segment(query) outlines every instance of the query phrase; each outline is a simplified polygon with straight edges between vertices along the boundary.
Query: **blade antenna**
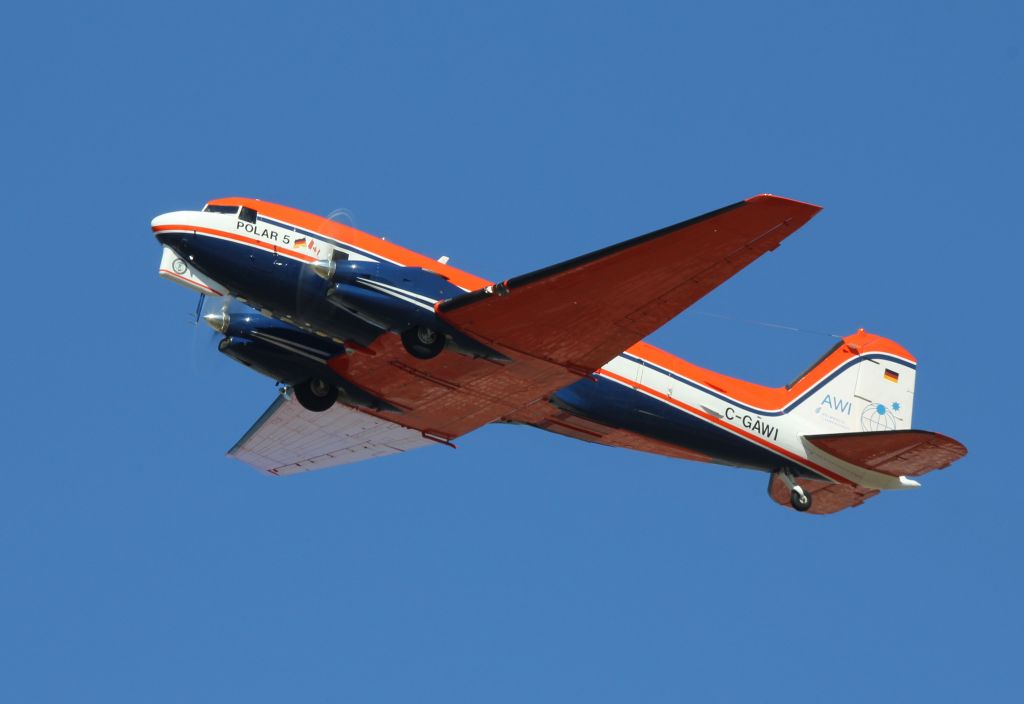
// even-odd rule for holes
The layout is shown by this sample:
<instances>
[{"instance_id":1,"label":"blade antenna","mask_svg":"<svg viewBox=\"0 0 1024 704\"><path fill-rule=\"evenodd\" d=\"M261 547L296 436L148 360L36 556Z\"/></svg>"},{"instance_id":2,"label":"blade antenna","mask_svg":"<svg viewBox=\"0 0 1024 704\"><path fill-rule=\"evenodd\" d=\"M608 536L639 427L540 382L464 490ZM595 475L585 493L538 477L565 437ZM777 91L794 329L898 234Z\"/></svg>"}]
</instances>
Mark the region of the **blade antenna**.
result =
<instances>
[{"instance_id":1,"label":"blade antenna","mask_svg":"<svg viewBox=\"0 0 1024 704\"><path fill-rule=\"evenodd\" d=\"M193 321L194 325L198 325L202 310L205 300L205 293L200 293L195 312Z\"/></svg>"}]
</instances>

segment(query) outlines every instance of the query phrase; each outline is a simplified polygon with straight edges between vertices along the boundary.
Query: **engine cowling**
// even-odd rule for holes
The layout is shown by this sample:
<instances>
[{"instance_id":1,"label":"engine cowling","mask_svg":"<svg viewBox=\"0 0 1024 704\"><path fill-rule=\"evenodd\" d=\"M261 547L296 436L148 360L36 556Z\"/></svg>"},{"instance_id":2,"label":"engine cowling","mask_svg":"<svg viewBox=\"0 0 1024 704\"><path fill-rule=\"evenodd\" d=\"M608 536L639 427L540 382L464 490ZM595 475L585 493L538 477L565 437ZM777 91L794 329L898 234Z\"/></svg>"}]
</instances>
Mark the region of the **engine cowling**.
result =
<instances>
[{"instance_id":1,"label":"engine cowling","mask_svg":"<svg viewBox=\"0 0 1024 704\"><path fill-rule=\"evenodd\" d=\"M462 333L437 316L434 308L435 302L463 294L463 290L452 284L439 274L415 267L404 267L384 262L352 261L318 261L312 265L317 274L334 284L327 290L326 297L331 303L358 318L381 329L402 335L407 348L416 356L424 359L434 355L415 353L416 346L410 347L408 340L423 336L428 332L442 336L450 348L461 354L507 362L506 357Z\"/></svg>"},{"instance_id":2,"label":"engine cowling","mask_svg":"<svg viewBox=\"0 0 1024 704\"><path fill-rule=\"evenodd\" d=\"M339 400L349 405L386 411L401 412L398 408L361 388L336 373L326 364L329 360L345 352L344 345L257 313L233 314L222 311L204 316L205 321L225 336L218 345L219 351L247 366L277 381L293 387L306 383L311 379L323 380L337 388Z\"/></svg>"}]
</instances>

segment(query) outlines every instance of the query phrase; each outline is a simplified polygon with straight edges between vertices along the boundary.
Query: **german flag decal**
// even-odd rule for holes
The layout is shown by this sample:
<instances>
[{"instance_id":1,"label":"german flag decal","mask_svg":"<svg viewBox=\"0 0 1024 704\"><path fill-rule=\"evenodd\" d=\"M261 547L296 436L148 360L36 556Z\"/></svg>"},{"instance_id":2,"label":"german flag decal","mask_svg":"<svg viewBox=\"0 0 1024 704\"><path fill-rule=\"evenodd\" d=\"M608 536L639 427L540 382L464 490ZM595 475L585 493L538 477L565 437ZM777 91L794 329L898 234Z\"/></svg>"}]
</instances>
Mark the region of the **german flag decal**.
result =
<instances>
[{"instance_id":1,"label":"german flag decal","mask_svg":"<svg viewBox=\"0 0 1024 704\"><path fill-rule=\"evenodd\" d=\"M898 383L899 378L899 374L896 372L887 368L886 368L884 372L884 379L891 382Z\"/></svg>"}]
</instances>

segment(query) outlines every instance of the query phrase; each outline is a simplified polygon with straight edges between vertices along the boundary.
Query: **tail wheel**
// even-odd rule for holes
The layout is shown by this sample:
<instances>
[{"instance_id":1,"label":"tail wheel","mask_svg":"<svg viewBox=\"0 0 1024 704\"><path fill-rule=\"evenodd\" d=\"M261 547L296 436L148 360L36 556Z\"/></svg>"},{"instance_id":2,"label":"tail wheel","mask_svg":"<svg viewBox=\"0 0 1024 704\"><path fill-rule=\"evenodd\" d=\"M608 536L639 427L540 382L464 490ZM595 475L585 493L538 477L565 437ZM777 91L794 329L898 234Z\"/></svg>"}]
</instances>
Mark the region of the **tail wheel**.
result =
<instances>
[{"instance_id":1,"label":"tail wheel","mask_svg":"<svg viewBox=\"0 0 1024 704\"><path fill-rule=\"evenodd\" d=\"M332 407L338 398L338 389L332 384L321 379L314 378L293 387L296 398L305 409L314 412L323 412Z\"/></svg>"},{"instance_id":2,"label":"tail wheel","mask_svg":"<svg viewBox=\"0 0 1024 704\"><path fill-rule=\"evenodd\" d=\"M401 338L405 349L414 357L425 360L434 358L441 352L445 345L446 339L444 335L433 329L426 326L415 326L402 333Z\"/></svg>"},{"instance_id":3,"label":"tail wheel","mask_svg":"<svg viewBox=\"0 0 1024 704\"><path fill-rule=\"evenodd\" d=\"M812 499L811 495L804 492L802 488L798 487L794 487L791 491L791 504L794 509L800 512L804 512L811 508L812 503Z\"/></svg>"}]
</instances>

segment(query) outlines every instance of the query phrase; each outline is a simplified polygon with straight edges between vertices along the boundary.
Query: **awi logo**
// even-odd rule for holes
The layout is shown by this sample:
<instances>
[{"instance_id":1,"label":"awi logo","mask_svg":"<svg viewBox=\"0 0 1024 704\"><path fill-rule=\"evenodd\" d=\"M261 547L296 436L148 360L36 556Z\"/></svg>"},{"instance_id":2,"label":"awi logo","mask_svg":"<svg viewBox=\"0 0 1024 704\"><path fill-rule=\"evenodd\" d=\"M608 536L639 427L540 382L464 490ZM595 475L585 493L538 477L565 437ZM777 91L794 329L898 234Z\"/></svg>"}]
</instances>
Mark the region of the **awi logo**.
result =
<instances>
[{"instance_id":1,"label":"awi logo","mask_svg":"<svg viewBox=\"0 0 1024 704\"><path fill-rule=\"evenodd\" d=\"M852 406L852 402L844 400L830 394L827 394L819 406L824 406L829 408L838 413L849 415L851 414Z\"/></svg>"},{"instance_id":2,"label":"awi logo","mask_svg":"<svg viewBox=\"0 0 1024 704\"><path fill-rule=\"evenodd\" d=\"M846 431L851 430L852 402L832 393L825 395L814 410L820 420L835 427L840 431Z\"/></svg>"},{"instance_id":3,"label":"awi logo","mask_svg":"<svg viewBox=\"0 0 1024 704\"><path fill-rule=\"evenodd\" d=\"M864 431L872 432L875 431L886 431L895 430L897 421L895 413L899 411L901 406L898 402L893 402L890 407L880 403L867 405L861 413L861 426Z\"/></svg>"}]
</instances>

